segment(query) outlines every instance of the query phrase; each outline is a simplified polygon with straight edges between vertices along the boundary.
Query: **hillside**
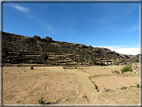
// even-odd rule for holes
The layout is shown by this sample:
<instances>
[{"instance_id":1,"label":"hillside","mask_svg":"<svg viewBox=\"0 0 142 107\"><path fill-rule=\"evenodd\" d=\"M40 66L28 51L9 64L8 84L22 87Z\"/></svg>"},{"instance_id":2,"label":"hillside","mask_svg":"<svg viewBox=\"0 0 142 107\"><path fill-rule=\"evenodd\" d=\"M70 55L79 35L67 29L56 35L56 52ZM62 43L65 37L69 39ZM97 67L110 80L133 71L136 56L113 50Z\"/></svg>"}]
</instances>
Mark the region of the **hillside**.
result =
<instances>
[{"instance_id":1,"label":"hillside","mask_svg":"<svg viewBox=\"0 0 142 107\"><path fill-rule=\"evenodd\" d=\"M9 63L17 63L32 64L36 64L57 65L102 65L113 64L117 65L122 64L128 64L134 62L139 59L139 55L128 55L120 54L116 52L106 48L101 48L97 47L87 46L83 44L70 43L58 41L51 40L53 39L49 37L43 38L41 39L39 36L29 37L24 36L10 33L4 32L2 32L2 57L7 59L7 63L9 60Z\"/></svg>"}]
</instances>

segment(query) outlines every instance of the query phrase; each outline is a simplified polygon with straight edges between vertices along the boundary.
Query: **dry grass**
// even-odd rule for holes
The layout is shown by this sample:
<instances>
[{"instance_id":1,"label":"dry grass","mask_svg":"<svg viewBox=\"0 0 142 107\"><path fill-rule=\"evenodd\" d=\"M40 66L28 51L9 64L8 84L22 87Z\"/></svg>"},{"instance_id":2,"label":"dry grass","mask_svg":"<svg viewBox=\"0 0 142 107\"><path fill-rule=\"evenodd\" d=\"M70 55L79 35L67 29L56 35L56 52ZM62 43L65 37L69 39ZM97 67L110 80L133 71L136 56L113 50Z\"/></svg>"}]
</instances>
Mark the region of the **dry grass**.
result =
<instances>
[{"instance_id":1,"label":"dry grass","mask_svg":"<svg viewBox=\"0 0 142 107\"><path fill-rule=\"evenodd\" d=\"M50 102L60 104L138 104L139 99L138 95L139 93L138 88L129 86L137 84L139 83L139 78L138 76L134 76L126 77L122 75L116 75L111 72L111 70L118 70L122 68L123 67L117 66L106 66L104 70L102 67L97 66L93 66L91 67L85 67L81 70L78 66L78 69L63 69L63 67L34 67L34 70L30 70L30 67L3 67L3 103L6 104L31 104L38 103L38 101L42 96L47 102L45 103ZM102 90L103 88L107 88L111 90L113 91L104 92L102 91L98 92L95 88L95 86L92 82L92 81L97 85L99 90ZM120 89L116 89L116 88L121 86L126 86L130 88L122 90ZM129 97L130 98L134 99L130 101ZM91 80L88 78L91 77Z\"/></svg>"}]
</instances>

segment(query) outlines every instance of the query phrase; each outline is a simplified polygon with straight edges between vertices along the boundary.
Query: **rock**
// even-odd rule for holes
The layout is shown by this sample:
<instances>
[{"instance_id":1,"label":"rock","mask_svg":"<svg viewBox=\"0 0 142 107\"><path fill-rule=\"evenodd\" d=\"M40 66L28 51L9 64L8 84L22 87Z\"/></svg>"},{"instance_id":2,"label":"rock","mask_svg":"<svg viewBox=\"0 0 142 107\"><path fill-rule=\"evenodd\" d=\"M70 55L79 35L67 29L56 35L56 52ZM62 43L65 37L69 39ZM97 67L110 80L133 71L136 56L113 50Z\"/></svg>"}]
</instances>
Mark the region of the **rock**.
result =
<instances>
[{"instance_id":1,"label":"rock","mask_svg":"<svg viewBox=\"0 0 142 107\"><path fill-rule=\"evenodd\" d=\"M125 89L129 88L125 86L120 89Z\"/></svg>"},{"instance_id":2,"label":"rock","mask_svg":"<svg viewBox=\"0 0 142 107\"><path fill-rule=\"evenodd\" d=\"M22 42L29 43L37 42L34 40L36 39L34 39L30 37L24 37L23 39L22 37Z\"/></svg>"}]
</instances>

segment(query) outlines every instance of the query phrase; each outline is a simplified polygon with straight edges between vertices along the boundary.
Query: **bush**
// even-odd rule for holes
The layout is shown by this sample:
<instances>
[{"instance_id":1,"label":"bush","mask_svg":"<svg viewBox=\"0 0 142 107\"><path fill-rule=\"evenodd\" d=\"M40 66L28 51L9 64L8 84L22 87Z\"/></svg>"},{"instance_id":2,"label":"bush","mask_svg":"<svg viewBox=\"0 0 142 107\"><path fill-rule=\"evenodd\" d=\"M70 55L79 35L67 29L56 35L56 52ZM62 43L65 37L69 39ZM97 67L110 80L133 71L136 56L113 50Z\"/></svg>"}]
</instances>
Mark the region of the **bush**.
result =
<instances>
[{"instance_id":1,"label":"bush","mask_svg":"<svg viewBox=\"0 0 142 107\"><path fill-rule=\"evenodd\" d=\"M20 65L16 65L16 67L20 67Z\"/></svg>"},{"instance_id":2,"label":"bush","mask_svg":"<svg viewBox=\"0 0 142 107\"><path fill-rule=\"evenodd\" d=\"M116 70L115 70L113 71L112 72L112 73L116 73L119 74L120 72Z\"/></svg>"},{"instance_id":3,"label":"bush","mask_svg":"<svg viewBox=\"0 0 142 107\"><path fill-rule=\"evenodd\" d=\"M30 69L34 69L32 65Z\"/></svg>"},{"instance_id":4,"label":"bush","mask_svg":"<svg viewBox=\"0 0 142 107\"><path fill-rule=\"evenodd\" d=\"M66 66L63 66L63 69L66 69Z\"/></svg>"},{"instance_id":5,"label":"bush","mask_svg":"<svg viewBox=\"0 0 142 107\"><path fill-rule=\"evenodd\" d=\"M43 97L42 96L40 100L38 100L39 104L45 104L46 101L43 101Z\"/></svg>"},{"instance_id":6,"label":"bush","mask_svg":"<svg viewBox=\"0 0 142 107\"><path fill-rule=\"evenodd\" d=\"M132 66L130 65L128 66L122 68L124 69L120 69L121 71L121 73L128 72L126 71L131 71L132 73Z\"/></svg>"},{"instance_id":7,"label":"bush","mask_svg":"<svg viewBox=\"0 0 142 107\"><path fill-rule=\"evenodd\" d=\"M139 88L139 84L137 84L136 87Z\"/></svg>"}]
</instances>

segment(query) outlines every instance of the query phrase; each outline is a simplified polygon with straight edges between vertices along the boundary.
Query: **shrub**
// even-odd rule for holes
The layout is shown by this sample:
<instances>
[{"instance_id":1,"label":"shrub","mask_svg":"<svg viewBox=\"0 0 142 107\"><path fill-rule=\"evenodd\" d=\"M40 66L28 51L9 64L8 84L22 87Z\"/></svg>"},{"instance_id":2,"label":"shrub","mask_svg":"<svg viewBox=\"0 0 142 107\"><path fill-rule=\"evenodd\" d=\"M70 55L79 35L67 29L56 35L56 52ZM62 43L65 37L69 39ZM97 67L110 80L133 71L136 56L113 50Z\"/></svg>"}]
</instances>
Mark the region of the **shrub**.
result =
<instances>
[{"instance_id":1,"label":"shrub","mask_svg":"<svg viewBox=\"0 0 142 107\"><path fill-rule=\"evenodd\" d=\"M120 69L121 71L121 73L128 72L126 71L131 71L132 73L132 66L130 65L128 66L122 68L124 69Z\"/></svg>"},{"instance_id":2,"label":"shrub","mask_svg":"<svg viewBox=\"0 0 142 107\"><path fill-rule=\"evenodd\" d=\"M16 67L20 67L20 65L16 65Z\"/></svg>"},{"instance_id":3,"label":"shrub","mask_svg":"<svg viewBox=\"0 0 142 107\"><path fill-rule=\"evenodd\" d=\"M40 100L38 100L39 104L45 104L46 101L43 101L43 97L42 96Z\"/></svg>"},{"instance_id":4,"label":"shrub","mask_svg":"<svg viewBox=\"0 0 142 107\"><path fill-rule=\"evenodd\" d=\"M73 68L76 69L77 69L77 67Z\"/></svg>"},{"instance_id":5,"label":"shrub","mask_svg":"<svg viewBox=\"0 0 142 107\"><path fill-rule=\"evenodd\" d=\"M63 66L63 69L66 69L66 66Z\"/></svg>"},{"instance_id":6,"label":"shrub","mask_svg":"<svg viewBox=\"0 0 142 107\"><path fill-rule=\"evenodd\" d=\"M115 70L111 72L114 73L120 74L119 73L119 71Z\"/></svg>"},{"instance_id":7,"label":"shrub","mask_svg":"<svg viewBox=\"0 0 142 107\"><path fill-rule=\"evenodd\" d=\"M139 84L137 84L136 87L139 88Z\"/></svg>"},{"instance_id":8,"label":"shrub","mask_svg":"<svg viewBox=\"0 0 142 107\"><path fill-rule=\"evenodd\" d=\"M32 65L30 69L34 69Z\"/></svg>"}]
</instances>

